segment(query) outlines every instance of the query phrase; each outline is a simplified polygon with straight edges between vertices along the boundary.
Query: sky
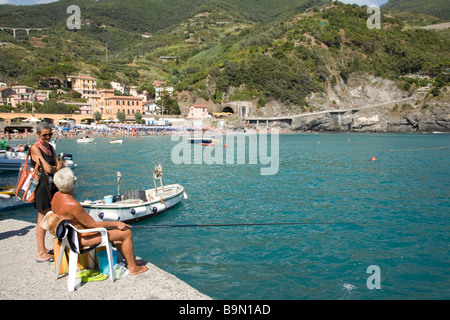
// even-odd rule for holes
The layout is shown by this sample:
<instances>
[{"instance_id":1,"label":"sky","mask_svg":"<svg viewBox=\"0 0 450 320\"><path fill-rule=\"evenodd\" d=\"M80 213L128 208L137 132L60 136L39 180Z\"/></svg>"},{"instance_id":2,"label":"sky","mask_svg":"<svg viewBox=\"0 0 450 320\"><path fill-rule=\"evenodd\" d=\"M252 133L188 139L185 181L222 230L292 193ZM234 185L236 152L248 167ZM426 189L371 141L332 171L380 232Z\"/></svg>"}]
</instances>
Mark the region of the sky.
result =
<instances>
[{"instance_id":1,"label":"sky","mask_svg":"<svg viewBox=\"0 0 450 320\"><path fill-rule=\"evenodd\" d=\"M56 0L0 0L0 4L8 4L23 5L27 5L42 4L54 2L58 1Z\"/></svg>"},{"instance_id":2,"label":"sky","mask_svg":"<svg viewBox=\"0 0 450 320\"><path fill-rule=\"evenodd\" d=\"M28 5L41 4L53 2L58 1L56 0L0 0L0 4L7 4L24 5Z\"/></svg>"},{"instance_id":3,"label":"sky","mask_svg":"<svg viewBox=\"0 0 450 320\"><path fill-rule=\"evenodd\" d=\"M57 1L58 0L0 0L0 4L6 4L25 5L29 5L40 4L49 3ZM387 0L340 0L341 2L349 4L353 4L354 3L360 5L376 5L380 6L385 3L389 1Z\"/></svg>"},{"instance_id":4,"label":"sky","mask_svg":"<svg viewBox=\"0 0 450 320\"><path fill-rule=\"evenodd\" d=\"M354 4L354 3L362 6L363 5L368 5L366 6L375 5L380 6L388 2L388 0L338 0L341 2L348 4Z\"/></svg>"}]
</instances>

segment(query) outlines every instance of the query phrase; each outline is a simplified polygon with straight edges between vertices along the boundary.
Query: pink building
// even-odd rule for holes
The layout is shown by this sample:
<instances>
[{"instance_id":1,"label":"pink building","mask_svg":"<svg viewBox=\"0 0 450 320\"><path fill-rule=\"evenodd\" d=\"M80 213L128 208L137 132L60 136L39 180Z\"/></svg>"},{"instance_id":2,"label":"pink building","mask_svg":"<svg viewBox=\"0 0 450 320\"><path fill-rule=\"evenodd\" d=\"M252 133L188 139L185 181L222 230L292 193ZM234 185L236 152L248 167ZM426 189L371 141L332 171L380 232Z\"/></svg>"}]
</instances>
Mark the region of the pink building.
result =
<instances>
[{"instance_id":1,"label":"pink building","mask_svg":"<svg viewBox=\"0 0 450 320\"><path fill-rule=\"evenodd\" d=\"M207 107L206 105L192 105L191 104L189 113L187 117L189 119L202 119L206 118L208 114Z\"/></svg>"},{"instance_id":2,"label":"pink building","mask_svg":"<svg viewBox=\"0 0 450 320\"><path fill-rule=\"evenodd\" d=\"M35 89L27 86L14 86L10 88L15 91L15 94L12 96L10 101L12 106L16 108L18 104L29 102L27 103L33 103L31 102L35 100Z\"/></svg>"},{"instance_id":3,"label":"pink building","mask_svg":"<svg viewBox=\"0 0 450 320\"><path fill-rule=\"evenodd\" d=\"M35 100L39 102L40 103L44 103L47 99L48 101L51 91L52 90L36 90L35 93Z\"/></svg>"}]
</instances>

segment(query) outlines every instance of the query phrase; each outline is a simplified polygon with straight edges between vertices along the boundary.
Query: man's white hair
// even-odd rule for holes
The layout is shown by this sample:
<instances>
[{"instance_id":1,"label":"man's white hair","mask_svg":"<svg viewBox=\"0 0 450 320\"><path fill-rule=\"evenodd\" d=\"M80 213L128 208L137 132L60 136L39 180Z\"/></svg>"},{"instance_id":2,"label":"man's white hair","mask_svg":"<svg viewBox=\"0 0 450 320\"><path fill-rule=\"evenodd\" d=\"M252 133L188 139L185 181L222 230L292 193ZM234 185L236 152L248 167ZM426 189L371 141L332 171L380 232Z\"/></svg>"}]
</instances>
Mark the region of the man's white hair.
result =
<instances>
[{"instance_id":1,"label":"man's white hair","mask_svg":"<svg viewBox=\"0 0 450 320\"><path fill-rule=\"evenodd\" d=\"M66 167L67 168L63 168L56 172L53 178L53 181L56 186L59 190L59 191L64 193L68 193L72 191L74 186L74 175L71 169Z\"/></svg>"}]
</instances>

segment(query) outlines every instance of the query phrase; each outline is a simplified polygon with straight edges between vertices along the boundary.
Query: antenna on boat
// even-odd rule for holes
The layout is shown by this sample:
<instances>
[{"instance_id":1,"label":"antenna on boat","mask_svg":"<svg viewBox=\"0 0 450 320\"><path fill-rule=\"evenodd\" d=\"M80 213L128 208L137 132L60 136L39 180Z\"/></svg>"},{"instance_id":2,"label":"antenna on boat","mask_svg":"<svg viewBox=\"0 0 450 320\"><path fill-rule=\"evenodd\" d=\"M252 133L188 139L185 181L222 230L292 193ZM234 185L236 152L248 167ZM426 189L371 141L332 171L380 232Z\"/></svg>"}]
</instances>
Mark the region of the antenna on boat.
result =
<instances>
[{"instance_id":1,"label":"antenna on boat","mask_svg":"<svg viewBox=\"0 0 450 320\"><path fill-rule=\"evenodd\" d=\"M160 182L161 188L163 193L164 191L164 186L163 188L162 178L163 176L162 167L160 163L157 167L155 164L155 168L153 172L153 180L155 188L155 193L157 190L156 180L160 180Z\"/></svg>"},{"instance_id":2,"label":"antenna on boat","mask_svg":"<svg viewBox=\"0 0 450 320\"><path fill-rule=\"evenodd\" d=\"M120 195L120 186L121 174L118 170L117 172L117 195Z\"/></svg>"}]
</instances>

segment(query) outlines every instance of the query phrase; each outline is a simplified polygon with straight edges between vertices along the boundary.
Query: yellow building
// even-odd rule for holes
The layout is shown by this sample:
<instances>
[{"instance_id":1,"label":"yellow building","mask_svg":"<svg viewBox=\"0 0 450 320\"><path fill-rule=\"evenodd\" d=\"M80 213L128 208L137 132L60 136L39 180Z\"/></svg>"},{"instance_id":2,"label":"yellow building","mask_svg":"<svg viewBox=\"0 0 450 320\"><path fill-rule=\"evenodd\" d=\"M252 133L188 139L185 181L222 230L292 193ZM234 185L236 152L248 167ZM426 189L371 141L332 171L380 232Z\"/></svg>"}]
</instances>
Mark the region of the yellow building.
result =
<instances>
[{"instance_id":1,"label":"yellow building","mask_svg":"<svg viewBox=\"0 0 450 320\"><path fill-rule=\"evenodd\" d=\"M71 82L72 88L74 90L82 94L82 98L89 99L92 95L96 95L98 94L97 83L97 79L88 75L87 75L79 74L81 75L73 76L68 76L68 81Z\"/></svg>"}]
</instances>

